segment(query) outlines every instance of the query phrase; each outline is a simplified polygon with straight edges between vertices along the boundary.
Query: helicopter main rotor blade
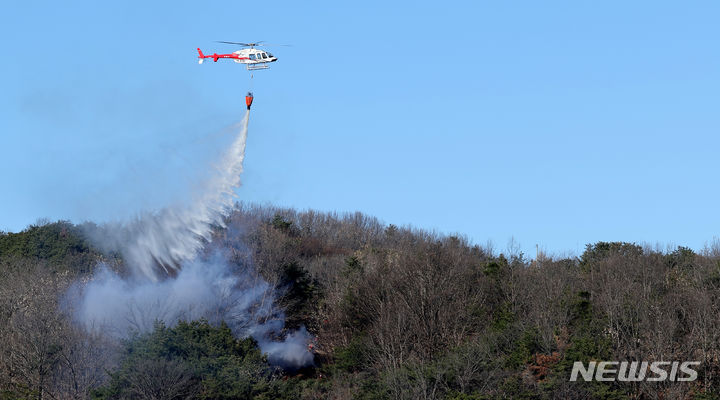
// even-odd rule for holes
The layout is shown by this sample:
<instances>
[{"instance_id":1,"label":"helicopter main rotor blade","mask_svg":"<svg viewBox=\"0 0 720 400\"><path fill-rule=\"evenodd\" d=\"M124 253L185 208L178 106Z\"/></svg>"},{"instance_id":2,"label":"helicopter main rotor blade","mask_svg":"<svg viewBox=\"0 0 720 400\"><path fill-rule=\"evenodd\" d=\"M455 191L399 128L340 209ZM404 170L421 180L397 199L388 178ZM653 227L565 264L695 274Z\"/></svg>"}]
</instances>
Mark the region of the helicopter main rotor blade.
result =
<instances>
[{"instance_id":1,"label":"helicopter main rotor blade","mask_svg":"<svg viewBox=\"0 0 720 400\"><path fill-rule=\"evenodd\" d=\"M220 41L215 41L218 43L231 44L244 46L248 46L255 45L252 43L244 43L238 42Z\"/></svg>"},{"instance_id":2,"label":"helicopter main rotor blade","mask_svg":"<svg viewBox=\"0 0 720 400\"><path fill-rule=\"evenodd\" d=\"M292 45L288 44L265 43L265 41L261 41L250 43L239 42L221 41L215 41L218 43L237 45L248 47L279 47L277 46L284 47L292 47Z\"/></svg>"},{"instance_id":3,"label":"helicopter main rotor blade","mask_svg":"<svg viewBox=\"0 0 720 400\"><path fill-rule=\"evenodd\" d=\"M251 43L238 42L220 41L216 41L217 43L221 43L237 45L248 47L262 46L262 43L264 43L264 41L260 41Z\"/></svg>"}]
</instances>

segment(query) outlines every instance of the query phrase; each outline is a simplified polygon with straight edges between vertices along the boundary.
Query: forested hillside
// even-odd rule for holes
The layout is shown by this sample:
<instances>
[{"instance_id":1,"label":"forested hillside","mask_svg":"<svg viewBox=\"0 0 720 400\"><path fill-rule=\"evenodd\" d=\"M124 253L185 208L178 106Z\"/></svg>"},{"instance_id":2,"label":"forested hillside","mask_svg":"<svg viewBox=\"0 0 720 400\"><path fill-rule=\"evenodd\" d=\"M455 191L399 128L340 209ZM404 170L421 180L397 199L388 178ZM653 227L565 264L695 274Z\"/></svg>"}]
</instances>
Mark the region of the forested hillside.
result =
<instances>
[{"instance_id":1,"label":"forested hillside","mask_svg":"<svg viewBox=\"0 0 720 400\"><path fill-rule=\"evenodd\" d=\"M207 253L219 250L235 265L253 269L282 293L277 301L286 310L287 330L305 326L315 339L308 343L315 355L315 367L285 371L268 363L253 339L233 337L226 325L190 320L171 327L158 321L153 331L118 340L98 332L90 333L73 322L69 288L89 279L100 261L122 273L122 258L96 250L86 233L96 228L91 224L41 223L22 232L0 234L0 399L36 398L41 399L186 399L459 399L644 398L720 398L720 245L698 253L683 247L663 251L628 243L594 243L575 259L538 256L535 260L513 250L502 252L468 243L466 239L384 224L363 214L342 215L238 205L206 246ZM696 382L569 382L572 362L594 360L701 360Z\"/></svg>"}]
</instances>

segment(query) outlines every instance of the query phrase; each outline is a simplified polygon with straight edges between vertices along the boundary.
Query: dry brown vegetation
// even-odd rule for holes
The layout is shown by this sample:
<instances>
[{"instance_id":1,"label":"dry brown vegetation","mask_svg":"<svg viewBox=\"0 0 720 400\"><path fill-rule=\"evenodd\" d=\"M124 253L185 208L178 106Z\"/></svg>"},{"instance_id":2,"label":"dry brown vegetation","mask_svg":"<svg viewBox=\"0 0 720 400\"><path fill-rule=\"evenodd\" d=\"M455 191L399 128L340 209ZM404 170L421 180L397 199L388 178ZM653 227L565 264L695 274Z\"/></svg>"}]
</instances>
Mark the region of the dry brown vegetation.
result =
<instances>
[{"instance_id":1,"label":"dry brown vegetation","mask_svg":"<svg viewBox=\"0 0 720 400\"><path fill-rule=\"evenodd\" d=\"M595 243L580 256L571 258L539 257L533 261L514 251L498 254L458 236L446 236L384 224L360 213L344 215L240 205L227 219L227 229L219 229L207 249L221 248L234 263L252 264L267 281L282 289L278 301L287 311L289 329L303 325L318 338L315 346L317 369L287 378L297 383L294 393L303 398L470 399L511 398L719 398L720 336L720 248L717 244L698 253L683 247L662 251L627 243ZM61 303L70 283L88 274L87 260L101 258L88 246L51 260L26 249L18 255L19 237L0 236L0 389L6 398L82 398L109 379L105 371L117 366L117 343L84 332L73 324ZM698 382L568 382L570 366L577 360L694 360L701 361ZM148 383L154 375L147 374L135 383L139 394ZM181 370L180 379L189 379L181 366L168 362L162 368ZM163 370L148 360L147 370ZM70 233L83 237L79 230Z\"/></svg>"}]
</instances>

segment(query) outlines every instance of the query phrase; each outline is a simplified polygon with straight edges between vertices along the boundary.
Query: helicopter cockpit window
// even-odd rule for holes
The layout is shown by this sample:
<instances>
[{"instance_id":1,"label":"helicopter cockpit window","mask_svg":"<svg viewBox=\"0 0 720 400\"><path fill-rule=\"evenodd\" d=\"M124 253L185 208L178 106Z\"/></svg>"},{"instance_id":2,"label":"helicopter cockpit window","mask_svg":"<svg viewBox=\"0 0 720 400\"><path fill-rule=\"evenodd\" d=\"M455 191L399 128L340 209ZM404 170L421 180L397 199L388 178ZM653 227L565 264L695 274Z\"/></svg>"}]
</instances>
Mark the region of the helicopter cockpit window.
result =
<instances>
[{"instance_id":1,"label":"helicopter cockpit window","mask_svg":"<svg viewBox=\"0 0 720 400\"><path fill-rule=\"evenodd\" d=\"M267 54L266 53L262 53L262 58L265 59L267 58Z\"/></svg>"},{"instance_id":2,"label":"helicopter cockpit window","mask_svg":"<svg viewBox=\"0 0 720 400\"><path fill-rule=\"evenodd\" d=\"M274 56L270 53L267 53L268 57L272 58Z\"/></svg>"},{"instance_id":3,"label":"helicopter cockpit window","mask_svg":"<svg viewBox=\"0 0 720 400\"><path fill-rule=\"evenodd\" d=\"M256 59L255 54L249 54L249 58L250 60L254 60Z\"/></svg>"}]
</instances>

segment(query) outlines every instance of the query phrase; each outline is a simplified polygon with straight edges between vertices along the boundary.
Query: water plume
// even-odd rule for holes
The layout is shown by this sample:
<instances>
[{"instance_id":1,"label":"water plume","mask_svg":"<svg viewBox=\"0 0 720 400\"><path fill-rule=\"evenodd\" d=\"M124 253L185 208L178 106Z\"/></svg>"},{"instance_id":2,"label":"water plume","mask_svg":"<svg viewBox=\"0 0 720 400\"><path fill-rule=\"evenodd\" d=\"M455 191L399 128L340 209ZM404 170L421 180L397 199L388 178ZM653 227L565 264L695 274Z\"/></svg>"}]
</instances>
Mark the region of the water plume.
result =
<instances>
[{"instance_id":1,"label":"water plume","mask_svg":"<svg viewBox=\"0 0 720 400\"><path fill-rule=\"evenodd\" d=\"M222 257L222 248L208 256L200 256L201 251L210 241L213 229L224 227L224 218L233 205L243 168L249 117L249 110L239 126L239 133L215 167L213 173L188 205L168 207L156 212L145 213L128 222L109 224L99 227L88 235L102 250L121 253L131 276L122 277L105 266L100 267L89 282L74 286L74 298L78 299L73 306L77 321L90 330L101 330L115 337L125 337L134 332L146 332L152 329L156 321L162 321L169 326L174 326L178 321L204 319L216 324L225 321L237 337L254 337L271 363L288 368L298 368L312 364L313 357L307 346L311 337L304 328L292 333L284 332L284 314L275 304L276 290L253 271L252 266L232 266Z\"/></svg>"}]
</instances>

